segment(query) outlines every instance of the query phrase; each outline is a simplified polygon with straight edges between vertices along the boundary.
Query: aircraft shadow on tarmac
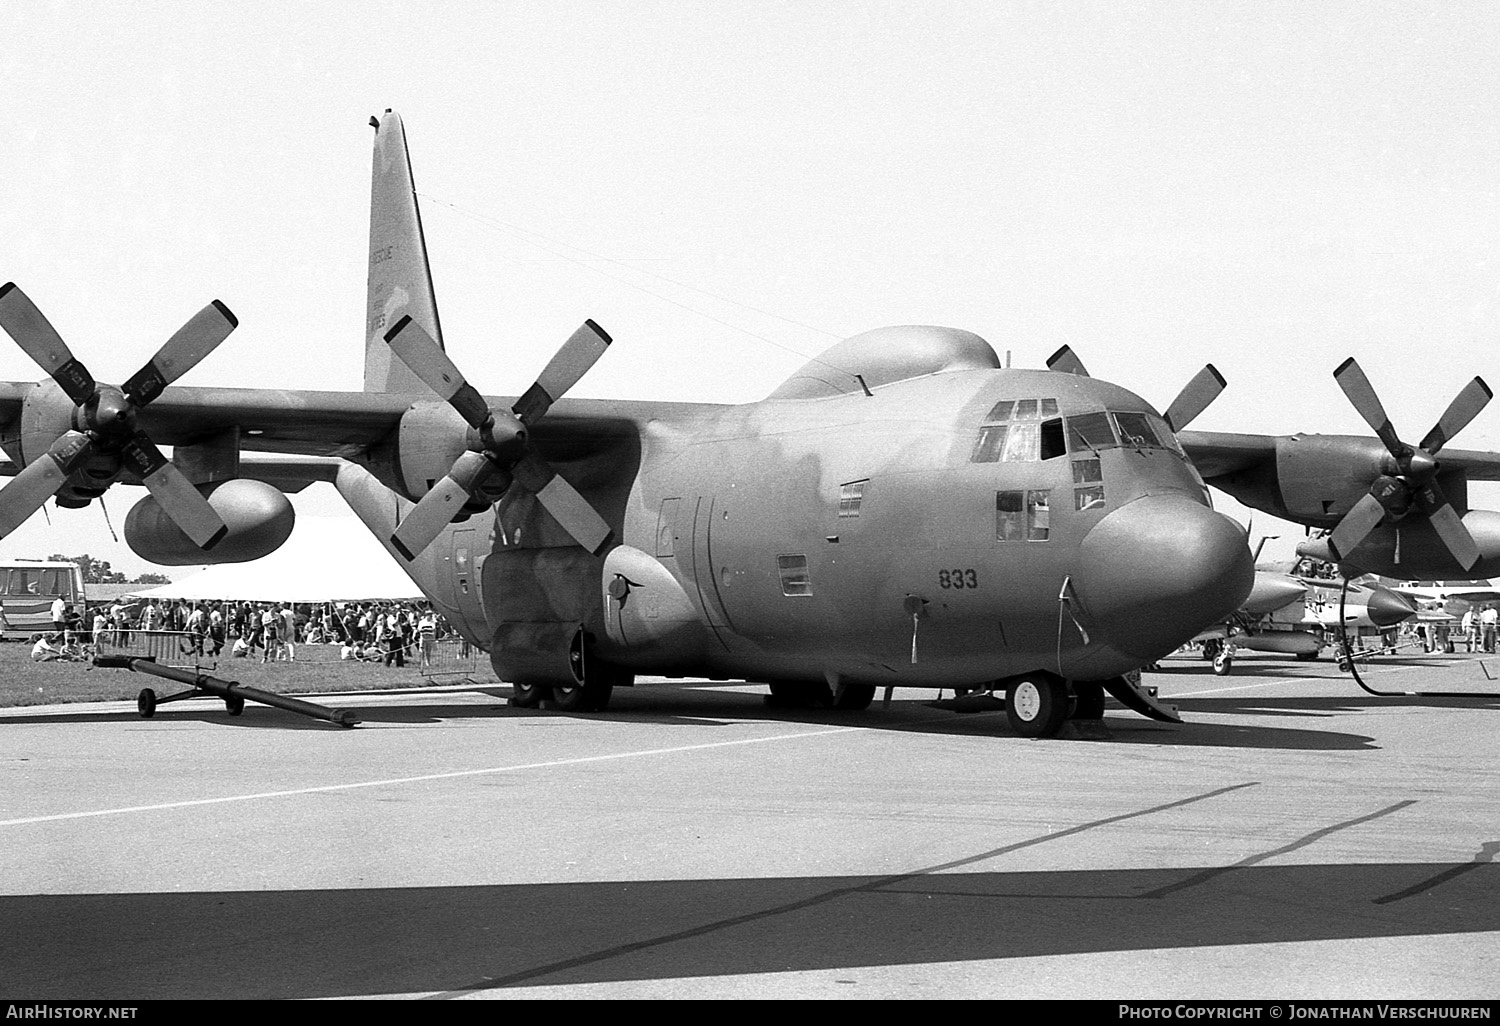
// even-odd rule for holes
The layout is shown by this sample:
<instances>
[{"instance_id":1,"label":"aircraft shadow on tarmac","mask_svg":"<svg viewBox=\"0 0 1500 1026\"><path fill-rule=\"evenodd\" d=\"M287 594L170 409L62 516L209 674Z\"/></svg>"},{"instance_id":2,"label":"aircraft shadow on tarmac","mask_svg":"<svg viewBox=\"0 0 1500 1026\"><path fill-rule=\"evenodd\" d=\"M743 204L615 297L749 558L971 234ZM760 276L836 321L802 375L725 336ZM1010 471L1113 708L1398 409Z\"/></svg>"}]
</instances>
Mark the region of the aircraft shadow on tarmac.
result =
<instances>
[{"instance_id":1,"label":"aircraft shadow on tarmac","mask_svg":"<svg viewBox=\"0 0 1500 1026\"><path fill-rule=\"evenodd\" d=\"M744 974L924 964L1168 948L1456 935L1500 930L1500 905L1492 900L1500 879L1491 841L1468 863L1277 865L1017 872L916 872L889 876L555 883L447 887L0 896L0 916L10 953L0 993L11 998L304 998L501 991L530 986L662 980ZM1452 966L1404 962L1389 995L1422 994L1424 974L1451 982ZM1007 848L961 861L972 865ZM1236 980L1224 978L1224 993L1233 994Z\"/></svg>"},{"instance_id":2,"label":"aircraft shadow on tarmac","mask_svg":"<svg viewBox=\"0 0 1500 1026\"><path fill-rule=\"evenodd\" d=\"M761 695L702 685L669 683L616 690L609 712L579 715L598 722L658 723L718 728L749 720L851 727L969 737L990 737L1020 744L1080 740L1068 726L1060 739L1029 741L1013 734L1000 701L981 697L968 711L979 715L957 715L954 701L939 703L931 699L896 700L887 711L878 701L864 712L768 707ZM1373 751L1380 746L1368 735L1319 729L1294 729L1282 726L1196 722L1170 724L1147 720L1109 700L1104 723L1108 737L1082 739L1094 744L1133 743L1187 747L1314 751ZM204 699L158 709L154 720L141 721L134 712L53 712L3 717L0 724L110 723L163 725L186 720L242 729L343 731L345 727L250 703L241 716L229 716L220 701ZM510 688L483 686L470 691L491 697L492 702L437 701L419 704L371 702L381 691L307 697L329 706L354 711L365 729L422 725L477 718L557 717L571 715L551 710L522 709L506 705ZM1236 708L1235 700L1179 700L1184 710L1264 712L1268 715L1318 717L1356 705L1328 698L1325 712L1310 704L1303 712L1288 711L1295 700L1269 700L1262 697ZM407 689L404 694L430 693L436 698L452 698L451 690Z\"/></svg>"}]
</instances>

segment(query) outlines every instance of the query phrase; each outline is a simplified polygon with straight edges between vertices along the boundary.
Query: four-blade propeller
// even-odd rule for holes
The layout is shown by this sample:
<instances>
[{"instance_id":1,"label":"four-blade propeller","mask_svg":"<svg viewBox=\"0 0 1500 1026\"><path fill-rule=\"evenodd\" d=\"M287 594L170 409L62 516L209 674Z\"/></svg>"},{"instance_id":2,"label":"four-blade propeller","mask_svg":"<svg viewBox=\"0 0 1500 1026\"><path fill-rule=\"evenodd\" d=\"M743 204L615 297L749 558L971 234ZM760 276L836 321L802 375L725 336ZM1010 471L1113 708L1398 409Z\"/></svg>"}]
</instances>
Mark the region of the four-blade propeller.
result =
<instances>
[{"instance_id":1,"label":"four-blade propeller","mask_svg":"<svg viewBox=\"0 0 1500 1026\"><path fill-rule=\"evenodd\" d=\"M103 456L136 473L174 522L202 549L209 550L228 533L226 525L201 494L136 425L137 412L159 396L161 392L213 351L238 325L233 313L216 299L181 327L122 388L98 383L71 351L34 303L12 282L0 287L0 324L14 340L62 389L74 404L73 429L61 435L43 456L32 460L0 492L0 538L12 532L61 488L69 477L96 456Z\"/></svg>"},{"instance_id":2,"label":"four-blade propeller","mask_svg":"<svg viewBox=\"0 0 1500 1026\"><path fill-rule=\"evenodd\" d=\"M530 448L527 431L584 375L610 344L611 338L590 319L570 337L510 411L493 411L423 326L405 315L385 334L385 340L408 367L462 416L472 429L469 450L459 457L446 476L434 485L403 520L391 538L392 545L409 561L430 545L470 499L504 492L513 481L532 493L569 535L590 553L598 553L612 536L610 527L588 501Z\"/></svg>"},{"instance_id":3,"label":"four-blade propeller","mask_svg":"<svg viewBox=\"0 0 1500 1026\"><path fill-rule=\"evenodd\" d=\"M1453 558L1467 571L1479 560L1481 554L1470 533L1436 481L1438 451L1488 405L1493 393L1479 376L1463 388L1416 448L1403 443L1397 434L1371 384L1352 356L1334 370L1334 377L1359 414L1376 433L1394 460L1396 474L1382 474L1339 522L1329 539L1330 548L1338 560L1347 556L1387 518L1400 519L1414 507L1426 516Z\"/></svg>"}]
</instances>

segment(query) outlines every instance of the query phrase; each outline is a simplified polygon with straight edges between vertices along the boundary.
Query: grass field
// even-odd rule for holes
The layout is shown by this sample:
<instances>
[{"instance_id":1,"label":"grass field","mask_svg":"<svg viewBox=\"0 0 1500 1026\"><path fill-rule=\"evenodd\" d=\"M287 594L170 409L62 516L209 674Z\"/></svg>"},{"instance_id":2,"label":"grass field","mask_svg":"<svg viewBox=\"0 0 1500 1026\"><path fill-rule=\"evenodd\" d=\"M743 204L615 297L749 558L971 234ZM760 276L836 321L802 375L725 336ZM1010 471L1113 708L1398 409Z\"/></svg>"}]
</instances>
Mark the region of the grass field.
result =
<instances>
[{"instance_id":1,"label":"grass field","mask_svg":"<svg viewBox=\"0 0 1500 1026\"><path fill-rule=\"evenodd\" d=\"M134 699L143 688L151 687L161 694L183 689L173 682L126 670L97 668L86 662L31 662L29 643L0 643L0 707ZM202 671L245 685L275 693L307 694L409 687L429 682L411 662L403 669L385 667L379 663L340 662L336 650L309 651L309 646L299 646L299 661L261 664L258 660L221 658L215 670L209 662L202 663ZM438 677L437 682L453 681L454 677ZM191 666L190 659L178 664Z\"/></svg>"}]
</instances>

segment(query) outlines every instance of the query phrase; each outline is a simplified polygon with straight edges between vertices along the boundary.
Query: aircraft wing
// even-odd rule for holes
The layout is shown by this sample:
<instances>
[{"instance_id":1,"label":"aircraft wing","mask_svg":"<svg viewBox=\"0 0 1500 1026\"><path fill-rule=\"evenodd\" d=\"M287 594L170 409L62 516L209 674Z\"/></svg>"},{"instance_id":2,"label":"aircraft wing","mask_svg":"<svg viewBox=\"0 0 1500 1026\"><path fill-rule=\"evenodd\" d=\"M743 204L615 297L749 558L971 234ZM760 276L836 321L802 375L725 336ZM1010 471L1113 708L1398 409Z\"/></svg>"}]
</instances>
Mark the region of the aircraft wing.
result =
<instances>
[{"instance_id":1,"label":"aircraft wing","mask_svg":"<svg viewBox=\"0 0 1500 1026\"><path fill-rule=\"evenodd\" d=\"M174 446L193 445L237 427L241 452L241 476L271 483L285 491L297 491L315 481L332 480L340 458L353 459L394 436L404 413L415 404L434 404L440 401L430 393L419 394L174 386L139 413L139 423L158 443ZM691 405L620 400L560 399L545 419L530 429L538 448L561 459L585 454L622 436L635 434L641 425L670 408L678 414ZM0 476L14 476L20 469L9 443L17 437L23 399L38 386L34 383L0 382L0 441L10 459L0 458ZM508 409L517 401L512 397L483 397L491 409Z\"/></svg>"},{"instance_id":2,"label":"aircraft wing","mask_svg":"<svg viewBox=\"0 0 1500 1026\"><path fill-rule=\"evenodd\" d=\"M1275 460L1277 436L1266 435L1186 430L1178 433L1178 438L1188 456L1203 477L1211 483L1212 479L1244 470L1264 462ZM1461 469L1469 480L1500 481L1500 453L1494 452L1443 448L1439 460L1444 470Z\"/></svg>"}]
</instances>

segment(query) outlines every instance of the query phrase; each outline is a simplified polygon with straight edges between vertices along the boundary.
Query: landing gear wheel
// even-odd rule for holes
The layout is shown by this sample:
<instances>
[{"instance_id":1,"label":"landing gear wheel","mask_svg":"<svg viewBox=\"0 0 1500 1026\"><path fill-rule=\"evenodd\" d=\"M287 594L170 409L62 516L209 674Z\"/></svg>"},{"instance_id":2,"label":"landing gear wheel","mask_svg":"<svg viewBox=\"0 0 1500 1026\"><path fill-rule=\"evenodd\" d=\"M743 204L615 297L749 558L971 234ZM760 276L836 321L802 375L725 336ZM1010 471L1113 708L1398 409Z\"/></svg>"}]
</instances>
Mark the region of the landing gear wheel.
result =
<instances>
[{"instance_id":1,"label":"landing gear wheel","mask_svg":"<svg viewBox=\"0 0 1500 1026\"><path fill-rule=\"evenodd\" d=\"M242 696L235 695L225 699L226 710L230 716L239 716L243 713L245 706L245 700Z\"/></svg>"},{"instance_id":2,"label":"landing gear wheel","mask_svg":"<svg viewBox=\"0 0 1500 1026\"><path fill-rule=\"evenodd\" d=\"M832 691L832 707L839 710L856 711L867 709L872 703L876 689L875 685L851 684L840 684Z\"/></svg>"},{"instance_id":3,"label":"landing gear wheel","mask_svg":"<svg viewBox=\"0 0 1500 1026\"><path fill-rule=\"evenodd\" d=\"M538 708L544 700L550 697L550 689L542 685L514 683L511 704L516 707L523 708Z\"/></svg>"},{"instance_id":4,"label":"landing gear wheel","mask_svg":"<svg viewBox=\"0 0 1500 1026\"><path fill-rule=\"evenodd\" d=\"M783 708L825 708L833 704L834 700L832 689L824 682L813 683L800 681L776 681L769 683L770 695L767 704ZM873 698L873 686L870 697Z\"/></svg>"},{"instance_id":5,"label":"landing gear wheel","mask_svg":"<svg viewBox=\"0 0 1500 1026\"><path fill-rule=\"evenodd\" d=\"M613 689L612 679L599 683L593 682L568 686L555 686L552 690L553 702L558 710L571 713L592 712L602 711L607 705Z\"/></svg>"},{"instance_id":6,"label":"landing gear wheel","mask_svg":"<svg viewBox=\"0 0 1500 1026\"><path fill-rule=\"evenodd\" d=\"M1212 660L1216 658L1222 650L1223 644L1219 639L1208 639L1203 642L1202 647L1202 658L1205 660Z\"/></svg>"},{"instance_id":7,"label":"landing gear wheel","mask_svg":"<svg viewBox=\"0 0 1500 1026\"><path fill-rule=\"evenodd\" d=\"M1102 684L1095 682L1074 682L1073 687L1076 698L1075 706L1070 718L1074 719L1097 720L1102 719L1105 706L1105 692Z\"/></svg>"},{"instance_id":8,"label":"landing gear wheel","mask_svg":"<svg viewBox=\"0 0 1500 1026\"><path fill-rule=\"evenodd\" d=\"M153 717L157 706L157 696L153 689L145 688L139 694L137 700L138 713L141 718L148 719Z\"/></svg>"},{"instance_id":9,"label":"landing gear wheel","mask_svg":"<svg viewBox=\"0 0 1500 1026\"><path fill-rule=\"evenodd\" d=\"M1006 692L1007 717L1012 728L1023 737L1044 737L1053 735L1060 729L1068 714L1069 696L1065 685L1052 679L1026 677L1010 682Z\"/></svg>"},{"instance_id":10,"label":"landing gear wheel","mask_svg":"<svg viewBox=\"0 0 1500 1026\"><path fill-rule=\"evenodd\" d=\"M1230 674L1232 668L1233 658L1226 652L1221 652L1213 658L1213 672L1217 675L1224 676Z\"/></svg>"}]
</instances>

